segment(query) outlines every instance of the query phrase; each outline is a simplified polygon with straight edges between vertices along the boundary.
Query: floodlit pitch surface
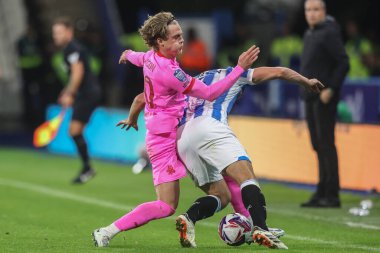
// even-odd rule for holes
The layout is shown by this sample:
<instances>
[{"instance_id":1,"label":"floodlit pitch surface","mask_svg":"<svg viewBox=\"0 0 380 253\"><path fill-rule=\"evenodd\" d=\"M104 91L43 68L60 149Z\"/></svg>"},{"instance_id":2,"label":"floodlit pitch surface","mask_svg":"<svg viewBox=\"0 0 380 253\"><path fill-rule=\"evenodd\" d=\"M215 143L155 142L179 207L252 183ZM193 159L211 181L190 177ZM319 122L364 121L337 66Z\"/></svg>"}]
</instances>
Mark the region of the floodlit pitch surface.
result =
<instances>
[{"instance_id":1,"label":"floodlit pitch surface","mask_svg":"<svg viewBox=\"0 0 380 253\"><path fill-rule=\"evenodd\" d=\"M106 225L123 215L141 202L154 200L155 196L150 171L137 175L133 175L128 165L95 161L94 166L97 171L96 177L85 185L71 185L70 181L78 171L80 164L78 159L53 155L43 152L21 149L12 149L1 147L0 152L0 252L151 252L172 252L189 251L180 247L174 223L175 216L186 210L197 197L203 195L201 191L194 188L191 180L187 178L181 181L181 192L180 203L176 213L173 217L152 222L140 228L120 234L112 240L108 249L96 249L90 234L96 228ZM310 191L297 189L279 183L263 183L262 187L267 199L268 209L268 222L270 226L284 228L287 234L282 240L289 248L288 252L380 252L380 201L379 197L342 193L343 208L339 209L301 209L298 204L310 197ZM233 248L224 244L219 238L217 232L217 225L224 214L233 211L228 207L211 218L196 224L196 238L198 247L194 252L258 252L269 250L254 244ZM370 215L365 217L354 217L347 212L350 207L357 206L362 198L370 198L375 202Z\"/></svg>"}]
</instances>

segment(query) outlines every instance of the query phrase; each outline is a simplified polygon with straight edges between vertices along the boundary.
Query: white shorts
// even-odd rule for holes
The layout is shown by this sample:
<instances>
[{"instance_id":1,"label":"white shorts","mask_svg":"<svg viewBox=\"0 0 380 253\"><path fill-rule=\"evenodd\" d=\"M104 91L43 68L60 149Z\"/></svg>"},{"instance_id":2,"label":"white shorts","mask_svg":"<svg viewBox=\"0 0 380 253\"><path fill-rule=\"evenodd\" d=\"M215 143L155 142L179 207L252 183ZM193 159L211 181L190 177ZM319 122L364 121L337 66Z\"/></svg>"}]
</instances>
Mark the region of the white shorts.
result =
<instances>
[{"instance_id":1,"label":"white shorts","mask_svg":"<svg viewBox=\"0 0 380 253\"><path fill-rule=\"evenodd\" d=\"M179 127L177 131L177 145L179 156L184 163L190 175L197 186L202 186L208 183L219 181L223 179L221 172L232 163L241 160L250 160L246 151L228 125L226 125L215 119L208 116L200 116Z\"/></svg>"}]
</instances>

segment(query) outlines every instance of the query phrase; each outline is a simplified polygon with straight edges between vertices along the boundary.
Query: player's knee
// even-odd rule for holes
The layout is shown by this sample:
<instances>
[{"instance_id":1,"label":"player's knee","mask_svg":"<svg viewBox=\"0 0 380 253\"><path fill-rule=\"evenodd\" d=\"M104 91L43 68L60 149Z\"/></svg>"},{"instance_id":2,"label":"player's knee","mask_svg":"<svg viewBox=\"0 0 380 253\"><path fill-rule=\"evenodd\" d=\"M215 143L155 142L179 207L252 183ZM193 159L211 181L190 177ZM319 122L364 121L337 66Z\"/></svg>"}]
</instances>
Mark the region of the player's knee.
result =
<instances>
[{"instance_id":1,"label":"player's knee","mask_svg":"<svg viewBox=\"0 0 380 253\"><path fill-rule=\"evenodd\" d=\"M224 172L236 182L240 185L243 182L250 179L254 179L255 177L253 170L252 165L249 161L243 160L234 163L227 167Z\"/></svg>"}]
</instances>

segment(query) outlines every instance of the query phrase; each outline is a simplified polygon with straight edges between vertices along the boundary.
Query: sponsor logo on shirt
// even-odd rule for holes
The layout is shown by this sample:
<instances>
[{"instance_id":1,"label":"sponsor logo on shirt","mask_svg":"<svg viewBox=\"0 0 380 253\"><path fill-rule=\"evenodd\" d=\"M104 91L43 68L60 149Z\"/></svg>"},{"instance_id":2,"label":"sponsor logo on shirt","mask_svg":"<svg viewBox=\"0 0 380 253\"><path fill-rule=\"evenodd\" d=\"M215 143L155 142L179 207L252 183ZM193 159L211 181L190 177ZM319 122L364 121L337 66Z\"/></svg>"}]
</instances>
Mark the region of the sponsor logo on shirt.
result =
<instances>
[{"instance_id":1,"label":"sponsor logo on shirt","mask_svg":"<svg viewBox=\"0 0 380 253\"><path fill-rule=\"evenodd\" d=\"M186 74L180 69L176 69L174 73L174 75L180 82L184 82L188 81L186 77Z\"/></svg>"}]
</instances>

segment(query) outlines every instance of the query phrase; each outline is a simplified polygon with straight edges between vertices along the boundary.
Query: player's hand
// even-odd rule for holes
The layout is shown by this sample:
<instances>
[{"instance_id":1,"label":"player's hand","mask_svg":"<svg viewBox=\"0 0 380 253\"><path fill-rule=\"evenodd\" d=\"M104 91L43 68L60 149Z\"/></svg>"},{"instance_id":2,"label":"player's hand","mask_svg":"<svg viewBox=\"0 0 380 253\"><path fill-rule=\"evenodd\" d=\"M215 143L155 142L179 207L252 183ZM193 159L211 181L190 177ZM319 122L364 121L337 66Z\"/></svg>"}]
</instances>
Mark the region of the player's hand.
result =
<instances>
[{"instance_id":1,"label":"player's hand","mask_svg":"<svg viewBox=\"0 0 380 253\"><path fill-rule=\"evenodd\" d=\"M126 131L130 129L130 127L133 127L137 132L138 130L138 126L137 121L133 121L128 118L124 120L121 120L116 126L116 127L121 126L121 129L124 129L126 126Z\"/></svg>"},{"instance_id":2,"label":"player's hand","mask_svg":"<svg viewBox=\"0 0 380 253\"><path fill-rule=\"evenodd\" d=\"M126 64L128 61L126 55L127 57L127 53L131 50L125 50L121 55L119 60L119 64Z\"/></svg>"},{"instance_id":3,"label":"player's hand","mask_svg":"<svg viewBox=\"0 0 380 253\"><path fill-rule=\"evenodd\" d=\"M246 51L242 53L239 57L238 61L238 65L242 67L245 70L249 69L254 62L258 59L258 55L260 52L260 48L253 45Z\"/></svg>"},{"instance_id":4,"label":"player's hand","mask_svg":"<svg viewBox=\"0 0 380 253\"><path fill-rule=\"evenodd\" d=\"M309 79L309 80L308 84L307 89L309 89L309 90L314 92L317 93L321 92L321 91L324 87L324 86L319 80L315 79Z\"/></svg>"},{"instance_id":5,"label":"player's hand","mask_svg":"<svg viewBox=\"0 0 380 253\"><path fill-rule=\"evenodd\" d=\"M327 89L323 89L320 94L320 99L323 104L328 104L332 98L334 91L330 88L325 88Z\"/></svg>"}]
</instances>

